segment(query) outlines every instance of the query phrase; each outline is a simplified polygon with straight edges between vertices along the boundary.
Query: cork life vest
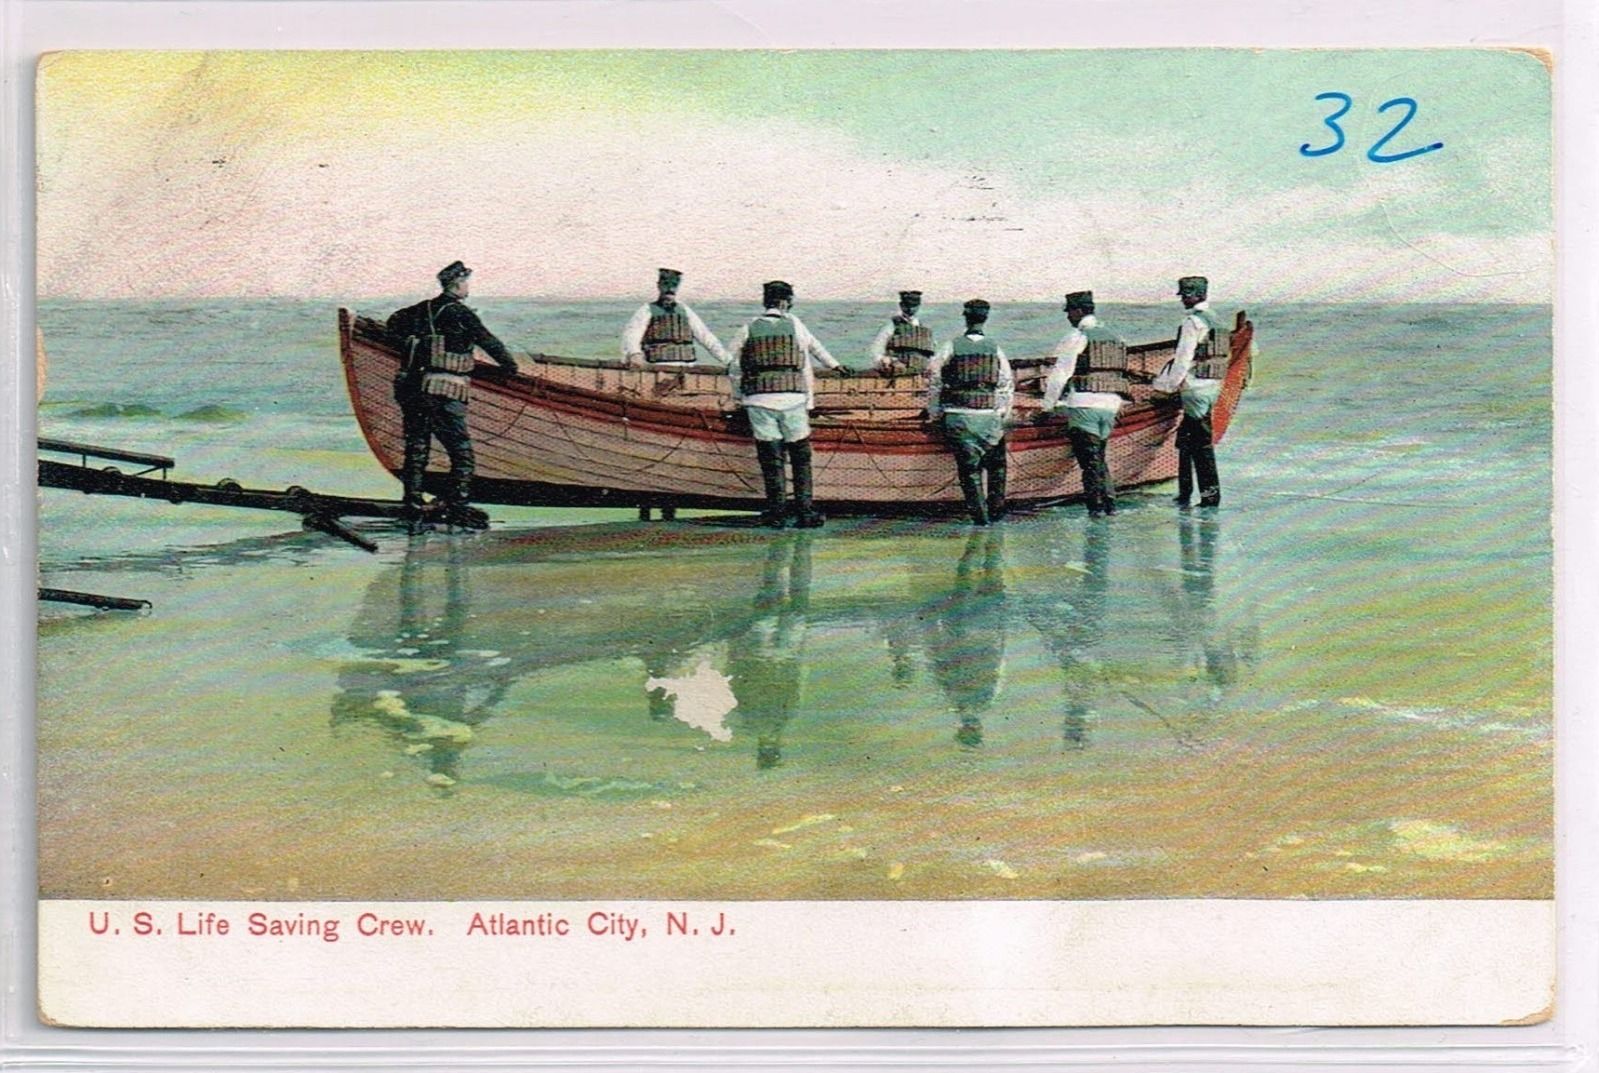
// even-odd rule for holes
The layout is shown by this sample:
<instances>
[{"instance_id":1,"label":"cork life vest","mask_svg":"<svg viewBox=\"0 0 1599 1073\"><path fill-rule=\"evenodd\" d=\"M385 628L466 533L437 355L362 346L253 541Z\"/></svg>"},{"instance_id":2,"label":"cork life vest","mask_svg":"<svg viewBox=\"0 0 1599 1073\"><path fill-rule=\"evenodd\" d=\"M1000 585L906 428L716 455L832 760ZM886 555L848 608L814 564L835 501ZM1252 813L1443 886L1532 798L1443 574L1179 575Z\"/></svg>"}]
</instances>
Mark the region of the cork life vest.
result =
<instances>
[{"instance_id":1,"label":"cork life vest","mask_svg":"<svg viewBox=\"0 0 1599 1073\"><path fill-rule=\"evenodd\" d=\"M930 327L912 322L902 315L897 315L892 319L893 331L886 344L885 350L889 358L898 363L912 367L914 371L920 371L935 351L933 336Z\"/></svg>"},{"instance_id":2,"label":"cork life vest","mask_svg":"<svg viewBox=\"0 0 1599 1073\"><path fill-rule=\"evenodd\" d=\"M951 356L942 368L940 403L945 408L984 410L998 406L997 390L999 385L1000 371L997 345L985 335L971 336L963 334L953 339Z\"/></svg>"},{"instance_id":3,"label":"cork life vest","mask_svg":"<svg viewBox=\"0 0 1599 1073\"><path fill-rule=\"evenodd\" d=\"M425 394L440 396L464 402L469 400L470 393L469 375L475 364L474 354L469 350L463 354L447 350L445 335L438 329L437 320L439 312L460 301L456 297L441 302L433 298L402 311L390 322L402 327L405 334L406 357L396 385L397 393L420 391Z\"/></svg>"},{"instance_id":4,"label":"cork life vest","mask_svg":"<svg viewBox=\"0 0 1599 1073\"><path fill-rule=\"evenodd\" d=\"M804 368L805 359L797 343L793 322L785 316L762 316L752 321L748 328L748 335L740 354L740 390L744 396L805 391Z\"/></svg>"},{"instance_id":5,"label":"cork life vest","mask_svg":"<svg viewBox=\"0 0 1599 1073\"><path fill-rule=\"evenodd\" d=\"M1096 325L1078 328L1087 338L1087 345L1079 355L1069 387L1072 392L1123 394L1131 393L1127 372L1127 344L1112 330Z\"/></svg>"},{"instance_id":6,"label":"cork life vest","mask_svg":"<svg viewBox=\"0 0 1599 1073\"><path fill-rule=\"evenodd\" d=\"M642 345L646 361L653 363L691 363L696 360L692 327L688 317L677 307L670 311L653 302L649 304L650 317L643 338Z\"/></svg>"},{"instance_id":7,"label":"cork life vest","mask_svg":"<svg viewBox=\"0 0 1599 1073\"><path fill-rule=\"evenodd\" d=\"M1230 361L1230 334L1209 311L1210 310L1190 310L1190 315L1196 316L1206 325L1207 330L1197 346L1189 375L1192 379L1203 379L1216 380L1225 378Z\"/></svg>"}]
</instances>

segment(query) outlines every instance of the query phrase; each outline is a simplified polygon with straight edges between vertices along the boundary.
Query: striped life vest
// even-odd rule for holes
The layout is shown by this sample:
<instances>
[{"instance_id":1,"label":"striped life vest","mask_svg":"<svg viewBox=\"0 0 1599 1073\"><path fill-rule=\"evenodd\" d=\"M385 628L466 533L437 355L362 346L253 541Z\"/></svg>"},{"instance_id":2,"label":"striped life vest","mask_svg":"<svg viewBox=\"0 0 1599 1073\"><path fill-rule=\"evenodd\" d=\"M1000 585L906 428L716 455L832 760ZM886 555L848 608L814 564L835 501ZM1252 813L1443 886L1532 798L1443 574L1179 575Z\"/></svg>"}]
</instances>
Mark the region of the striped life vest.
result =
<instances>
[{"instance_id":1,"label":"striped life vest","mask_svg":"<svg viewBox=\"0 0 1599 1073\"><path fill-rule=\"evenodd\" d=\"M424 394L439 396L462 402L469 402L470 394L469 374L475 365L475 355L469 350L464 353L452 352L446 349L444 335L436 330L435 321L439 313L458 301L453 299L435 307L430 301L426 307L428 333L420 336L419 344L427 349L427 362L422 380L422 390Z\"/></svg>"},{"instance_id":2,"label":"striped life vest","mask_svg":"<svg viewBox=\"0 0 1599 1073\"><path fill-rule=\"evenodd\" d=\"M1189 374L1192 379L1223 380L1227 374L1231 353L1230 334L1208 310L1191 310L1190 315L1198 317L1208 328L1197 346Z\"/></svg>"},{"instance_id":3,"label":"striped life vest","mask_svg":"<svg viewBox=\"0 0 1599 1073\"><path fill-rule=\"evenodd\" d=\"M471 353L461 354L444 351L441 345L431 357L423 381L423 390L425 394L441 396L463 402L468 401L470 396L469 374L475 365L475 356ZM439 335L432 338L442 340Z\"/></svg>"},{"instance_id":4,"label":"striped life vest","mask_svg":"<svg viewBox=\"0 0 1599 1073\"><path fill-rule=\"evenodd\" d=\"M1079 355L1069 385L1072 392L1123 394L1131 392L1127 372L1127 344L1115 332L1097 325L1078 328L1087 338L1088 344Z\"/></svg>"},{"instance_id":5,"label":"striped life vest","mask_svg":"<svg viewBox=\"0 0 1599 1073\"><path fill-rule=\"evenodd\" d=\"M997 345L984 334L974 338L962 333L953 340L951 356L942 368L940 403L945 408L984 410L997 408L1000 371Z\"/></svg>"},{"instance_id":6,"label":"striped life vest","mask_svg":"<svg viewBox=\"0 0 1599 1073\"><path fill-rule=\"evenodd\" d=\"M644 334L642 344L646 361L653 363L693 363L696 359L692 326L687 316L679 309L667 310L655 303L650 303L649 308L651 315Z\"/></svg>"},{"instance_id":7,"label":"striped life vest","mask_svg":"<svg viewBox=\"0 0 1599 1073\"><path fill-rule=\"evenodd\" d=\"M893 331L886 345L886 350L889 357L898 362L924 367L926 362L935 352L933 336L930 328L924 325L911 323L907 318L897 315L893 319Z\"/></svg>"},{"instance_id":8,"label":"striped life vest","mask_svg":"<svg viewBox=\"0 0 1599 1073\"><path fill-rule=\"evenodd\" d=\"M786 317L761 316L750 323L747 337L740 354L740 390L744 396L773 393L802 392L806 390L803 372L805 359L798 346L793 323Z\"/></svg>"}]
</instances>

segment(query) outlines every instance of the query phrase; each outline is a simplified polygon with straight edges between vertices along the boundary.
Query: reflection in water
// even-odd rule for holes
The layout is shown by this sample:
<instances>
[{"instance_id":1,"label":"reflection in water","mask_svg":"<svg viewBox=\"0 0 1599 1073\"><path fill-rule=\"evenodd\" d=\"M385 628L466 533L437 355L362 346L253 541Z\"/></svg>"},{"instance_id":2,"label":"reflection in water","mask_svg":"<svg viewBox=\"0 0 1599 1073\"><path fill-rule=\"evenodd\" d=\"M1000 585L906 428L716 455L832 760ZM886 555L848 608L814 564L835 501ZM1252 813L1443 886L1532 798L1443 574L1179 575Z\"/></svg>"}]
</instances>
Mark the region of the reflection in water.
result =
<instances>
[{"instance_id":1,"label":"reflection in water","mask_svg":"<svg viewBox=\"0 0 1599 1073\"><path fill-rule=\"evenodd\" d=\"M1105 518L1089 518L1084 530L1083 557L1081 564L1052 563L1046 590L1027 600L1027 616L1063 672L1065 703L1062 726L1062 742L1067 751L1087 748L1091 722L1097 717L1096 700L1102 689L1104 624L1110 598L1109 572L1112 522Z\"/></svg>"},{"instance_id":2,"label":"reflection in water","mask_svg":"<svg viewBox=\"0 0 1599 1073\"><path fill-rule=\"evenodd\" d=\"M1179 512L1177 520L1182 582L1170 605L1178 653L1193 678L1184 714L1168 724L1184 747L1199 748L1203 743L1202 735L1219 721L1223 696L1240 679L1239 660L1252 661L1255 649L1254 633L1225 628L1218 619L1216 600L1217 547L1221 529L1221 518L1200 512Z\"/></svg>"},{"instance_id":3,"label":"reflection in water","mask_svg":"<svg viewBox=\"0 0 1599 1073\"><path fill-rule=\"evenodd\" d=\"M756 735L756 767L764 771L782 763L782 730L800 707L812 571L811 532L795 530L773 540L767 548L753 602L753 613L746 625L729 639L728 673L741 725Z\"/></svg>"},{"instance_id":4,"label":"reflection in water","mask_svg":"<svg viewBox=\"0 0 1599 1073\"><path fill-rule=\"evenodd\" d=\"M1006 646L1006 600L1003 533L997 529L972 532L957 564L953 590L933 609L928 628L927 653L934 677L959 719L955 740L970 749L981 745L983 737L982 716L993 704L1000 689Z\"/></svg>"},{"instance_id":5,"label":"reflection in water","mask_svg":"<svg viewBox=\"0 0 1599 1073\"><path fill-rule=\"evenodd\" d=\"M948 535L916 532L735 534L683 529L646 548L631 530L556 531L465 540L429 535L415 538L402 561L373 580L348 639L361 655L343 662L332 707L334 725L377 728L438 788L455 786L468 750L520 681L519 716L540 720L539 745L508 753L503 744L529 730L518 724L475 776L497 784L547 789L559 766L610 785L628 782L644 757L655 757L658 783L699 780L673 749L714 758L728 740L762 772L780 767L800 725L821 767L837 748L881 756L932 708L950 711L957 745L975 753L996 711L1018 727L1054 724L1049 736L1070 753L1084 750L1110 732L1135 744L1149 734L1196 750L1249 657L1248 606L1218 598L1218 521L1188 514L1178 519L1180 572L1173 571L1168 521L1143 526L1095 519L1075 534L1056 527L1023 535L994 528L963 535L951 580ZM638 720L637 686L622 685L642 662L654 720ZM940 762L933 753L895 758L908 771ZM889 674L883 674L881 649L861 641L888 638ZM807 662L822 659L827 672L806 685ZM694 717L708 697L720 706L713 721Z\"/></svg>"},{"instance_id":6,"label":"reflection in water","mask_svg":"<svg viewBox=\"0 0 1599 1073\"><path fill-rule=\"evenodd\" d=\"M335 726L354 720L377 723L402 746L406 754L419 757L427 769L426 782L448 789L460 778L460 759L481 725L501 701L510 681L501 671L497 652L472 651L466 637L472 601L465 547L458 541L446 541L442 562L423 555L429 536L412 536L399 569L397 610L391 634L385 639L370 632L358 639L371 657L346 667L333 705L332 720Z\"/></svg>"}]
</instances>

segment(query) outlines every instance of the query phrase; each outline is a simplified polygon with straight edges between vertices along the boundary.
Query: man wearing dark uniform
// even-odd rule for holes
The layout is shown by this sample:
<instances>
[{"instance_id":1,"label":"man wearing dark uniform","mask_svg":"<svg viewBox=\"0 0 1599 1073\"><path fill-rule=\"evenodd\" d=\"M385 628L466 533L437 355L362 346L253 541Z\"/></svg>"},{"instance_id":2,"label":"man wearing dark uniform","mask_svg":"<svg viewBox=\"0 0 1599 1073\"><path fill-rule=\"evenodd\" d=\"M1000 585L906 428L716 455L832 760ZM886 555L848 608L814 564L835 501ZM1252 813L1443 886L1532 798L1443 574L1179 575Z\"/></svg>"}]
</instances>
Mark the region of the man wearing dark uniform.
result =
<instances>
[{"instance_id":1,"label":"man wearing dark uniform","mask_svg":"<svg viewBox=\"0 0 1599 1073\"><path fill-rule=\"evenodd\" d=\"M677 298L682 272L662 267L658 272L658 298L637 310L624 328L622 336L623 359L630 365L669 366L693 365L696 361L695 343L705 349L719 364L728 365L730 357L720 342L693 310Z\"/></svg>"},{"instance_id":2,"label":"man wearing dark uniform","mask_svg":"<svg viewBox=\"0 0 1599 1073\"><path fill-rule=\"evenodd\" d=\"M1183 416L1177 435L1179 493L1175 501L1181 507L1188 507L1196 478L1199 487L1201 507L1219 507L1221 495L1213 445L1212 412L1219 397L1230 358L1229 334L1209 311L1207 278L1190 276L1178 280L1178 296L1187 311L1178 333L1174 356L1152 382L1156 391L1180 394Z\"/></svg>"},{"instance_id":3,"label":"man wearing dark uniform","mask_svg":"<svg viewBox=\"0 0 1599 1073\"><path fill-rule=\"evenodd\" d=\"M1059 403L1067 415L1069 441L1081 474L1086 505L1092 516L1116 514L1115 487L1108 468L1107 448L1114 423L1130 387L1126 376L1127 352L1125 340L1098 322L1091 290L1067 293L1064 309L1072 329L1053 351L1055 363L1047 379L1041 413L1051 412Z\"/></svg>"},{"instance_id":4,"label":"man wearing dark uniform","mask_svg":"<svg viewBox=\"0 0 1599 1073\"><path fill-rule=\"evenodd\" d=\"M915 374L923 372L935 352L935 344L931 330L919 321L918 314L922 300L922 291L899 291L899 310L879 332L871 344L870 355L873 365L878 371L892 375Z\"/></svg>"},{"instance_id":5,"label":"man wearing dark uniform","mask_svg":"<svg viewBox=\"0 0 1599 1073\"><path fill-rule=\"evenodd\" d=\"M764 526L783 528L786 520L784 455L786 451L793 472L793 515L797 528L818 528L826 519L814 509L809 413L814 403L813 362L842 376L851 375L791 312L795 292L790 284L781 280L767 282L763 288L764 312L739 331L731 346L729 371L733 401L744 407L755 440L765 493L765 508L760 517Z\"/></svg>"},{"instance_id":6,"label":"man wearing dark uniform","mask_svg":"<svg viewBox=\"0 0 1599 1073\"><path fill-rule=\"evenodd\" d=\"M481 528L487 524L480 512L469 510L470 481L476 466L467 421L471 371L475 364L474 347L483 349L506 373L516 374L517 364L504 344L484 327L476 314L463 303L469 292L470 269L458 260L438 272L440 295L397 312L388 319L389 332L403 341L406 359L394 388L402 411L405 454L402 475L404 491L403 516L413 521L423 518L423 484L433 437L437 437L449 455L451 467L444 498L445 509L441 519L450 524Z\"/></svg>"},{"instance_id":7,"label":"man wearing dark uniform","mask_svg":"<svg viewBox=\"0 0 1599 1073\"><path fill-rule=\"evenodd\" d=\"M980 298L964 303L965 333L943 344L928 367L927 416L941 422L944 435L954 453L965 504L975 525L983 526L1003 516L1007 475L1006 424L1013 403L1014 377L1006 355L984 331L991 304ZM982 481L987 474L986 498Z\"/></svg>"}]
</instances>

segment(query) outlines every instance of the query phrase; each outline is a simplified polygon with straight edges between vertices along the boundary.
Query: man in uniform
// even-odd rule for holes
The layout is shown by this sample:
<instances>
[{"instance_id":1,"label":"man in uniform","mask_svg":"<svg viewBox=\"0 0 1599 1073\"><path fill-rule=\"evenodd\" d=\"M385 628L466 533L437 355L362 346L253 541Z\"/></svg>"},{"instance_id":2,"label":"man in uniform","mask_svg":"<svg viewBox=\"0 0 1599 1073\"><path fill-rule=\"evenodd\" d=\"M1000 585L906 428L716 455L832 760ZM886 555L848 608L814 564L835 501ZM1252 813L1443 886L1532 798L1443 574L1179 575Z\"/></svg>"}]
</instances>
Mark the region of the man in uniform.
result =
<instances>
[{"instance_id":1,"label":"man in uniform","mask_svg":"<svg viewBox=\"0 0 1599 1073\"><path fill-rule=\"evenodd\" d=\"M1094 516L1116 514L1115 489L1105 457L1109 438L1123 400L1116 392L1089 389L1099 385L1091 382L1090 374L1095 367L1091 359L1098 349L1089 347L1091 343L1105 344L1125 354L1125 342L1114 332L1098 324L1091 290L1067 293L1063 310L1073 328L1052 351L1055 362L1047 379L1042 408L1047 414L1059 404L1065 408L1071 447L1080 469L1088 512Z\"/></svg>"},{"instance_id":2,"label":"man in uniform","mask_svg":"<svg viewBox=\"0 0 1599 1073\"><path fill-rule=\"evenodd\" d=\"M813 362L842 376L851 375L790 311L794 294L792 286L784 281L770 281L763 286L764 312L742 328L732 344L729 368L734 402L745 407L756 444L767 502L759 520L766 526L781 529L785 523L785 485L784 454L786 450L793 472L795 524L801 528L819 528L826 520L813 508L812 453L808 413L813 404Z\"/></svg>"},{"instance_id":3,"label":"man in uniform","mask_svg":"<svg viewBox=\"0 0 1599 1073\"><path fill-rule=\"evenodd\" d=\"M651 366L672 366L693 365L696 360L695 343L701 346L723 365L728 365L730 357L720 342L693 310L676 299L682 272L662 267L658 272L658 296L655 301L641 306L628 322L622 333L622 353L629 365L645 363Z\"/></svg>"},{"instance_id":4,"label":"man in uniform","mask_svg":"<svg viewBox=\"0 0 1599 1073\"><path fill-rule=\"evenodd\" d=\"M402 515L413 522L423 517L422 490L433 436L445 446L451 464L442 519L449 524L478 528L486 527L484 515L469 508L469 491L475 463L467 422L471 372L475 364L474 347L481 348L507 373L516 374L517 364L504 344L484 327L476 314L463 303L469 293L470 269L457 260L437 273L442 292L436 297L398 311L387 320L389 332L403 341L406 359L394 387L402 411L405 452L402 474L404 493Z\"/></svg>"},{"instance_id":5,"label":"man in uniform","mask_svg":"<svg viewBox=\"0 0 1599 1073\"><path fill-rule=\"evenodd\" d=\"M1177 433L1179 493L1175 501L1179 506L1188 507L1196 478L1203 508L1220 505L1220 489L1213 447L1212 412L1220 393L1226 363L1230 356L1216 338L1221 326L1208 309L1208 279L1197 275L1180 278L1177 294L1187 311L1178 333L1174 356L1152 382L1157 391L1180 394L1184 414Z\"/></svg>"},{"instance_id":6,"label":"man in uniform","mask_svg":"<svg viewBox=\"0 0 1599 1073\"><path fill-rule=\"evenodd\" d=\"M870 355L874 367L882 372L893 375L914 374L922 372L935 352L934 340L930 329L920 323L917 316L922 300L922 291L899 291L899 310L879 332L871 344Z\"/></svg>"},{"instance_id":7,"label":"man in uniform","mask_svg":"<svg viewBox=\"0 0 1599 1073\"><path fill-rule=\"evenodd\" d=\"M965 504L975 524L982 526L1003 516L1006 484L1006 422L1011 410L1014 392L1014 377L1007 358L995 342L984 333L991 303L975 298L964 304L965 333L941 345L928 368L928 391L926 412L930 421L941 421L944 436L954 453ZM987 473L986 500L982 478Z\"/></svg>"}]
</instances>

